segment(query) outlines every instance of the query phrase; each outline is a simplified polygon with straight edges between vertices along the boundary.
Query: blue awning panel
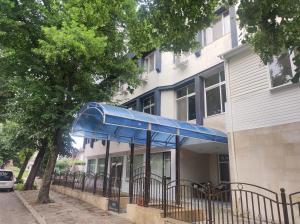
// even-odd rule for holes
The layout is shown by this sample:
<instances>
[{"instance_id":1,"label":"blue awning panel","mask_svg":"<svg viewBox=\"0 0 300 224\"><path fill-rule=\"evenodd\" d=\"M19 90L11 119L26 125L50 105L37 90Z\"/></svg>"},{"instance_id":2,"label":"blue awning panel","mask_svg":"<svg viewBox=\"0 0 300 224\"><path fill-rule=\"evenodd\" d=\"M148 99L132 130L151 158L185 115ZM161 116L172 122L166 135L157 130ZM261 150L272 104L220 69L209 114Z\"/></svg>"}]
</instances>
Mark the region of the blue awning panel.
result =
<instances>
[{"instance_id":1,"label":"blue awning panel","mask_svg":"<svg viewBox=\"0 0 300 224\"><path fill-rule=\"evenodd\" d=\"M101 103L92 102L87 104L82 108L73 124L72 131L72 135L82 137L106 140L109 139L113 141L139 144L144 145L146 144L146 134L147 130L151 130L152 134L152 145L155 146L175 148L175 135L178 134L182 143L185 138L193 138L207 141L223 143L227 143L227 138L226 134L220 131L198 125L148 114L123 108Z\"/></svg>"}]
</instances>

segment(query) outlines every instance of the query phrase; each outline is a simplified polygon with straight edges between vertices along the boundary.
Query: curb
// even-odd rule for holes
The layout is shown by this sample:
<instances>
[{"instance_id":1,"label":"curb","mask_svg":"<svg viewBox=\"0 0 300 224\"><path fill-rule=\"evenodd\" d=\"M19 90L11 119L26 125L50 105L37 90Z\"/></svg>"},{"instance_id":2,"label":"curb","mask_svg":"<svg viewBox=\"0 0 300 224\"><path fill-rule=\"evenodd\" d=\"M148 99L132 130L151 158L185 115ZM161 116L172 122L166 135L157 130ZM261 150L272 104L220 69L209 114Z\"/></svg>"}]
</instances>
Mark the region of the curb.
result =
<instances>
[{"instance_id":1,"label":"curb","mask_svg":"<svg viewBox=\"0 0 300 224\"><path fill-rule=\"evenodd\" d=\"M44 218L38 214L38 212L23 198L18 191L15 191L15 193L20 200L27 209L32 215L34 217L38 224L47 224Z\"/></svg>"}]
</instances>

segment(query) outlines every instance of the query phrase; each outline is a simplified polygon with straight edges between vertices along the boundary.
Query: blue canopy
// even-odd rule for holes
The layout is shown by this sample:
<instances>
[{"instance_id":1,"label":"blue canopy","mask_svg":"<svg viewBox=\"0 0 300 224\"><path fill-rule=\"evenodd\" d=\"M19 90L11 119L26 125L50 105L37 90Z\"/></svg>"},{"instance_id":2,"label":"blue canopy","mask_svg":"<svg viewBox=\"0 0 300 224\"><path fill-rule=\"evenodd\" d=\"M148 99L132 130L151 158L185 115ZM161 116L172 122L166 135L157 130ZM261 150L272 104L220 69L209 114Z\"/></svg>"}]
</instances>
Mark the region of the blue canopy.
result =
<instances>
[{"instance_id":1,"label":"blue canopy","mask_svg":"<svg viewBox=\"0 0 300 224\"><path fill-rule=\"evenodd\" d=\"M198 125L159 116L152 115L106 104L94 102L89 102L80 111L76 119L73 124L72 131L72 135L76 136L97 139L108 140L119 142L132 143L144 145L146 144L146 134L147 130L151 130L152 136L151 144L154 146L175 148L175 136L179 134L181 143L186 138L200 139L206 142L212 142L227 143L227 137L225 133Z\"/></svg>"}]
</instances>

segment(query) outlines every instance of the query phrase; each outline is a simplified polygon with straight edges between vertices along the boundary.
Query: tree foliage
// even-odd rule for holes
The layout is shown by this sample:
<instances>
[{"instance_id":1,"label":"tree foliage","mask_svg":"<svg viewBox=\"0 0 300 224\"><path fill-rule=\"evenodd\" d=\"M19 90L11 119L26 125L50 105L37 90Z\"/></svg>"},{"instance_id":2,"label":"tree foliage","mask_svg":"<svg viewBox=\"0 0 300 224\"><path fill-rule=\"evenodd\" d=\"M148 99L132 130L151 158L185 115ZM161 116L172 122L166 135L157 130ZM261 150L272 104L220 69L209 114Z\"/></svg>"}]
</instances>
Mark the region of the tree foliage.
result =
<instances>
[{"instance_id":1,"label":"tree foliage","mask_svg":"<svg viewBox=\"0 0 300 224\"><path fill-rule=\"evenodd\" d=\"M135 52L129 48L141 39L132 37L129 27L133 28L137 18L135 0L107 1L97 0L93 1L85 0L76 0L54 1L42 0L38 1L26 0L14 1L0 0L0 48L1 52L0 69L1 76L5 78L13 95L6 105L6 119L12 120L21 124L29 129L33 138L40 139L47 138L49 143L49 157L45 172L44 181L39 197L41 202L49 202L48 196L50 179L58 153L62 154L71 149L71 139L69 135L69 129L75 114L86 101L109 101L120 83L127 83L134 87L138 82L136 74L138 70L135 61L128 57L129 52Z\"/></svg>"},{"instance_id":2,"label":"tree foliage","mask_svg":"<svg viewBox=\"0 0 300 224\"><path fill-rule=\"evenodd\" d=\"M300 1L296 0L257 0L251 1L245 0L241 0L237 13L238 13L240 21L240 26L245 29L246 33L244 41L250 44L260 56L262 60L266 63L271 60L274 55L279 55L283 50L288 49L295 53L293 60L295 65L297 66L296 70L296 74L292 80L294 82L299 82L300 72L300 56L299 52L300 44Z\"/></svg>"}]
</instances>

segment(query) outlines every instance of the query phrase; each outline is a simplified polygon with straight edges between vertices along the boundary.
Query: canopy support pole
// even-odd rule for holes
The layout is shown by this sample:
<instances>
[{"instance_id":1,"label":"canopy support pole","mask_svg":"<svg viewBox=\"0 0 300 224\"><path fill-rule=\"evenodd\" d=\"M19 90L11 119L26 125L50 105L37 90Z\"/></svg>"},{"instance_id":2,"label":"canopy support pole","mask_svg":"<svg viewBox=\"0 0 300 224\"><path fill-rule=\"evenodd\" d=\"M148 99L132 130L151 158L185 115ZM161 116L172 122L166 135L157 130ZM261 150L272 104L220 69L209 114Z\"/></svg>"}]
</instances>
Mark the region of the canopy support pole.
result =
<instances>
[{"instance_id":1,"label":"canopy support pole","mask_svg":"<svg viewBox=\"0 0 300 224\"><path fill-rule=\"evenodd\" d=\"M151 147L151 130L147 130L146 147L146 153L145 170L145 176L144 193L144 207L148 207L149 203L150 195L150 180L151 174L150 159L151 153L150 155Z\"/></svg>"},{"instance_id":2,"label":"canopy support pole","mask_svg":"<svg viewBox=\"0 0 300 224\"><path fill-rule=\"evenodd\" d=\"M129 184L129 201L130 199L129 203L132 204L133 200L133 168L134 152L134 145L132 142L130 146L131 147L130 156L130 175L129 179L130 177Z\"/></svg>"},{"instance_id":3,"label":"canopy support pole","mask_svg":"<svg viewBox=\"0 0 300 224\"><path fill-rule=\"evenodd\" d=\"M104 171L103 186L103 196L107 196L107 182L108 166L109 155L110 145L110 140L107 140L106 143L106 149L105 164Z\"/></svg>"},{"instance_id":4,"label":"canopy support pole","mask_svg":"<svg viewBox=\"0 0 300 224\"><path fill-rule=\"evenodd\" d=\"M180 204L180 136L178 135L176 135L176 163L175 161L176 165L176 193L175 191L176 197L175 195L176 200L176 204Z\"/></svg>"}]
</instances>

